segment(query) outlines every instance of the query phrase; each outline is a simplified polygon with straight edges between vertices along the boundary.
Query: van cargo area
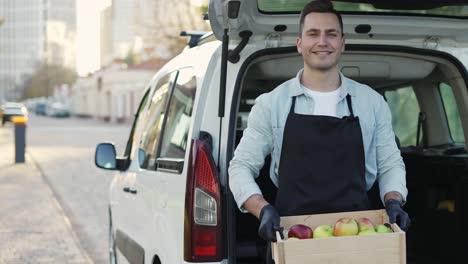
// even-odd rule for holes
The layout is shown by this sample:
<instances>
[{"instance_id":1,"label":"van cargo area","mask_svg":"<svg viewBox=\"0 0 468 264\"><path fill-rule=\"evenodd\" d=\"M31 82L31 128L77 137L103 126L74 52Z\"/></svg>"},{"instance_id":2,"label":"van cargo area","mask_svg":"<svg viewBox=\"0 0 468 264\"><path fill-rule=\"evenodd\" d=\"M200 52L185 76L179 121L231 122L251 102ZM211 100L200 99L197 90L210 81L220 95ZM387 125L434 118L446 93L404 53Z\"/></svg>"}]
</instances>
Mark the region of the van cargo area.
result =
<instances>
[{"instance_id":1,"label":"van cargo area","mask_svg":"<svg viewBox=\"0 0 468 264\"><path fill-rule=\"evenodd\" d=\"M460 263L468 257L466 250L468 233L468 158L466 150L466 140L468 132L467 73L458 60L445 52L406 48L387 46L370 46L348 45L342 57L339 68L344 75L354 80L368 85L384 96L392 111L393 123L397 142L406 166L408 195L404 209L410 214L412 225L406 234L407 244L407 263L423 263L427 264ZM270 91L283 82L294 77L303 66L302 58L294 47L263 50L250 56L243 64L234 92L233 103L238 110L236 118L231 118L232 122L230 126L235 133L228 147L228 160L230 160L247 124L247 118L256 97ZM230 239L237 263L262 263L265 253L265 243L257 235L259 222L254 216L242 213L233 205L235 220L235 238ZM270 157L268 156L257 180L265 198L271 203L275 202L276 189L269 177ZM374 209L383 209L376 183L369 193ZM454 137L454 127L453 122L457 123L462 140ZM446 100L446 94L451 95L452 101Z\"/></svg>"}]
</instances>

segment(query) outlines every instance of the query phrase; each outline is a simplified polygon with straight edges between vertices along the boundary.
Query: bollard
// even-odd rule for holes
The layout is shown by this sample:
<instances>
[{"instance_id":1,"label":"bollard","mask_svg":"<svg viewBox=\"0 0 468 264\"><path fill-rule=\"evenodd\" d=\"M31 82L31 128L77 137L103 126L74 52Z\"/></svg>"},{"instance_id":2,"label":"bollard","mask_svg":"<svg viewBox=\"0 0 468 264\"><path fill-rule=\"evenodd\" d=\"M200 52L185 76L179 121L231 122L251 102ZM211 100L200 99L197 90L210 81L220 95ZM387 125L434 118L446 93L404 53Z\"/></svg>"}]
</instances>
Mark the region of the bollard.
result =
<instances>
[{"instance_id":1,"label":"bollard","mask_svg":"<svg viewBox=\"0 0 468 264\"><path fill-rule=\"evenodd\" d=\"M14 124L15 144L15 163L23 163L25 162L25 158L26 136L26 128L27 118L24 116L15 116L12 120Z\"/></svg>"}]
</instances>

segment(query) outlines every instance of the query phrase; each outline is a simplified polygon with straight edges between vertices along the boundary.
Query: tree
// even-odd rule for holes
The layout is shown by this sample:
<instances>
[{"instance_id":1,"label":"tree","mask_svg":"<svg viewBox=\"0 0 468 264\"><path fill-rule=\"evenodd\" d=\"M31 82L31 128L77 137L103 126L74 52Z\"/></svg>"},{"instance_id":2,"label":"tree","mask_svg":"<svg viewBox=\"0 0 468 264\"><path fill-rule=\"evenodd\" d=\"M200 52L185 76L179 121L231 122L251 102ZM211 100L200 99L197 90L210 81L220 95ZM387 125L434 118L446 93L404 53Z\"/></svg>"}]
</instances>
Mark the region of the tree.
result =
<instances>
[{"instance_id":1,"label":"tree","mask_svg":"<svg viewBox=\"0 0 468 264\"><path fill-rule=\"evenodd\" d=\"M194 5L192 0L165 1L161 0L148 1L146 0L138 0L136 3L137 12L136 21L138 34L143 37L146 47L143 49L148 53L155 53L156 50L165 48L169 53L169 57L176 55L187 45L187 38L180 36L180 32L193 30L202 31L209 31L209 25L203 19L203 13L207 11L207 1L203 1L202 5Z\"/></svg>"},{"instance_id":2,"label":"tree","mask_svg":"<svg viewBox=\"0 0 468 264\"><path fill-rule=\"evenodd\" d=\"M77 75L75 71L71 69L62 66L56 65L49 65L43 64L29 80L26 85L24 93L22 98L31 98L35 97L48 96L52 94L55 87L59 85L66 84L70 86L76 81Z\"/></svg>"},{"instance_id":3,"label":"tree","mask_svg":"<svg viewBox=\"0 0 468 264\"><path fill-rule=\"evenodd\" d=\"M133 51L133 49L129 49L128 53L125 59L124 58L124 62L128 65L132 65L136 64L138 60L137 61L137 56Z\"/></svg>"}]
</instances>

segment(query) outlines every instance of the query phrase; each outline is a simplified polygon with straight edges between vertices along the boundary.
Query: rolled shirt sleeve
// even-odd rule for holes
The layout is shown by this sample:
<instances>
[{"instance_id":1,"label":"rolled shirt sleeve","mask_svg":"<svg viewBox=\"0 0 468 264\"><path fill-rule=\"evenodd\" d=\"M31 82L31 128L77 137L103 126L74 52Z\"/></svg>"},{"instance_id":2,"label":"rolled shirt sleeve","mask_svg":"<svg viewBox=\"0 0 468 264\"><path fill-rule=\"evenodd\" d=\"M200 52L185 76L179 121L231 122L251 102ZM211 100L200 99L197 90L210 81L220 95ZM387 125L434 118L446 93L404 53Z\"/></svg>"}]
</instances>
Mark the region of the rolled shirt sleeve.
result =
<instances>
[{"instance_id":1,"label":"rolled shirt sleeve","mask_svg":"<svg viewBox=\"0 0 468 264\"><path fill-rule=\"evenodd\" d=\"M387 192L395 191L401 194L405 204L408 191L406 185L406 173L405 166L400 151L396 145L395 136L392 125L392 117L388 105L382 97L380 97L380 103L377 107L376 120L376 147L377 175L380 191L380 197L384 205L384 197Z\"/></svg>"},{"instance_id":2,"label":"rolled shirt sleeve","mask_svg":"<svg viewBox=\"0 0 468 264\"><path fill-rule=\"evenodd\" d=\"M264 94L257 98L248 118L247 128L243 131L243 136L234 153L234 156L230 163L228 171L229 175L229 185L239 209L243 212L247 212L242 206L248 198L255 194L262 194L260 189L255 181L259 174L260 169L264 166L265 157L273 151L273 135L271 123L271 114L268 105L268 94Z\"/></svg>"}]
</instances>

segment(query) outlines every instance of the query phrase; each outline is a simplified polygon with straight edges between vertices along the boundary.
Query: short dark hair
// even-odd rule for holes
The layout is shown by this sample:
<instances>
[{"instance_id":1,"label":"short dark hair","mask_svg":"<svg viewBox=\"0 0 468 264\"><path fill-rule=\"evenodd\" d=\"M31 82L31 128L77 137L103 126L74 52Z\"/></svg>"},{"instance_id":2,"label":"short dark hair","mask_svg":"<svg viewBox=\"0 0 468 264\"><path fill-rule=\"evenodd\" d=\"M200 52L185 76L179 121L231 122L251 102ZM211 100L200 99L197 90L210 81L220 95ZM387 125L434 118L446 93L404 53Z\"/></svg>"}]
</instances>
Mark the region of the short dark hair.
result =
<instances>
[{"instance_id":1,"label":"short dark hair","mask_svg":"<svg viewBox=\"0 0 468 264\"><path fill-rule=\"evenodd\" d=\"M329 0L314 0L305 5L300 15L299 28L299 36L303 35L302 34L304 23L305 18L308 14L313 12L320 13L331 13L336 15L338 19L339 22L342 35L344 34L343 28L343 24L341 15L338 11L334 9L333 3Z\"/></svg>"}]
</instances>

